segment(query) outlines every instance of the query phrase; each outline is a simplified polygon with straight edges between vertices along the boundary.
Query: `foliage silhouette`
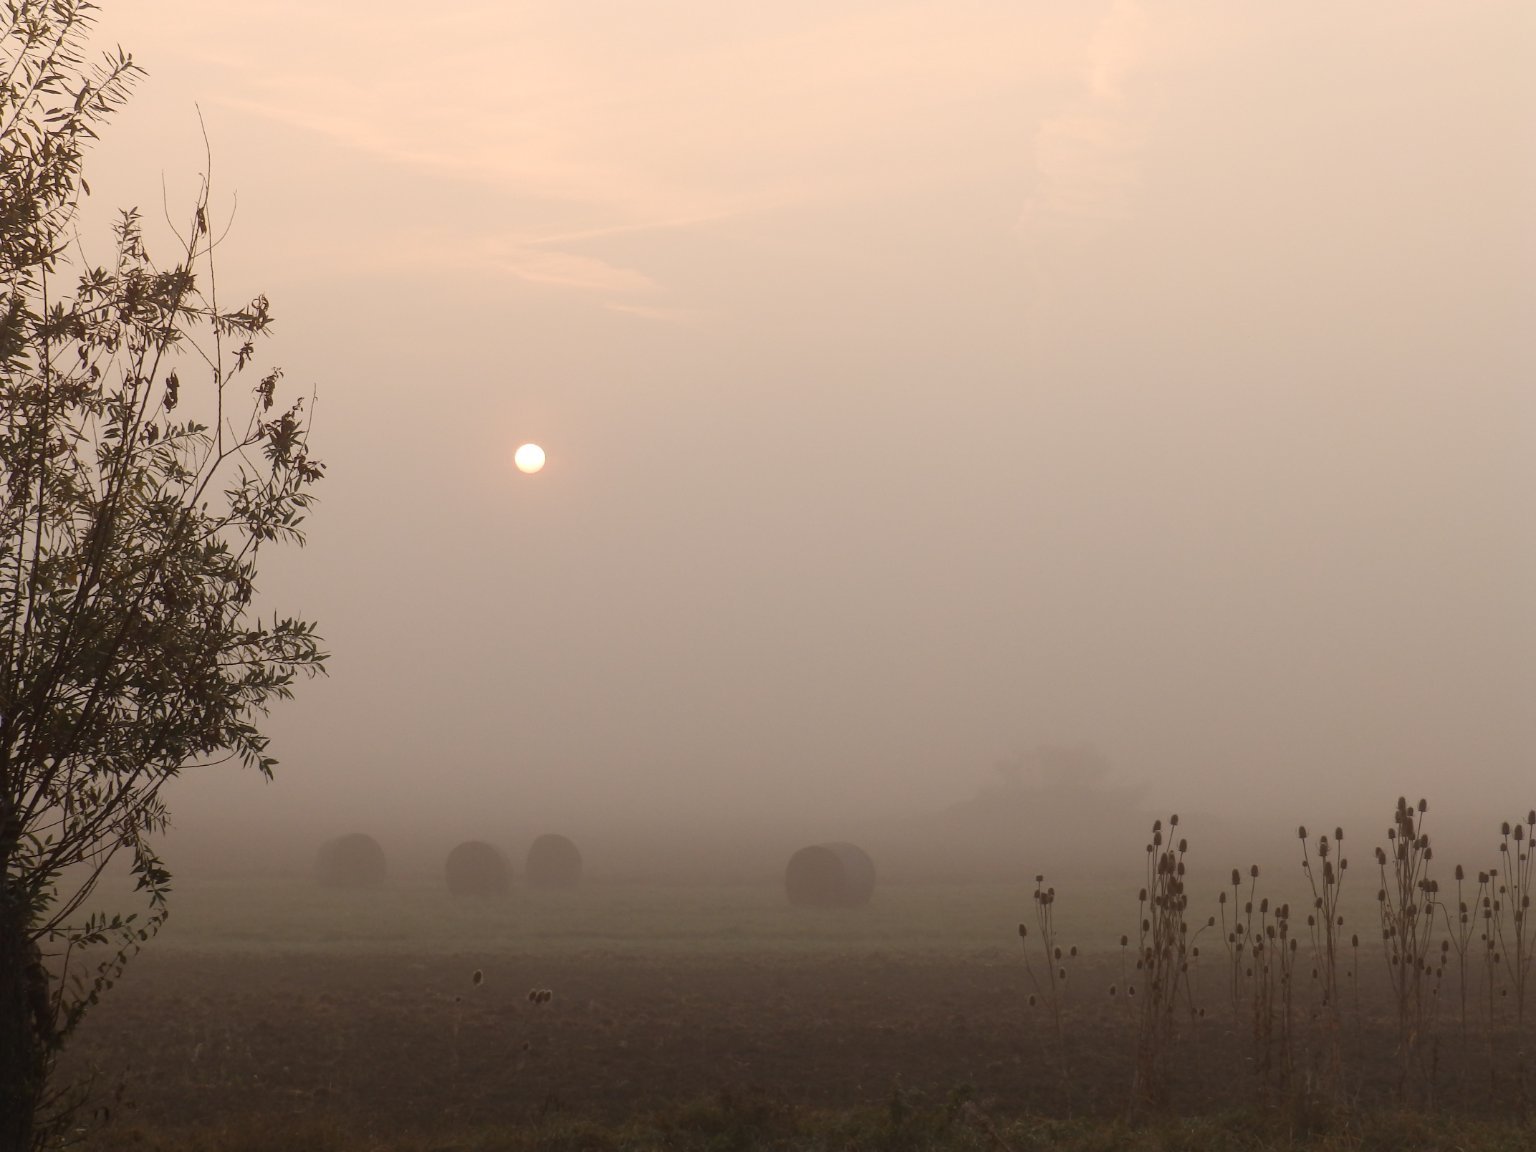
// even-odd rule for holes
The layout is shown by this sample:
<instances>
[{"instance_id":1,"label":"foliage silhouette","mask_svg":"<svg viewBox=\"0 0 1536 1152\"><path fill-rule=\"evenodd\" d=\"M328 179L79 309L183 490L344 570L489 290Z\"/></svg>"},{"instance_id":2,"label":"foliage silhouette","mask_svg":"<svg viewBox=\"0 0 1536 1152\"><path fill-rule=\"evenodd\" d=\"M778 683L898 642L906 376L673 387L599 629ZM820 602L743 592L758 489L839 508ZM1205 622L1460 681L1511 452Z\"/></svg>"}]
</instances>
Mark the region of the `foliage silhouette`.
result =
<instances>
[{"instance_id":1,"label":"foliage silhouette","mask_svg":"<svg viewBox=\"0 0 1536 1152\"><path fill-rule=\"evenodd\" d=\"M280 371L259 369L255 343L273 321L264 296L230 309L218 301L207 172L169 265L151 258L136 210L120 213L110 262L88 263L75 234L86 146L129 94L140 69L119 49L91 62L85 45L96 11L87 0L7 0L0 32L0 821L0 1152L15 1152L50 1140L79 1094L49 1084L54 1058L72 1031L166 917L170 878L153 845L169 819L160 790L181 771L235 760L269 777L275 763L258 722L301 676L321 671L325 657L312 623L257 610L257 559L266 544L298 543L322 465L309 455L303 405L277 406ZM110 860L126 855L146 905L137 913L89 913L86 905Z\"/></svg>"}]
</instances>

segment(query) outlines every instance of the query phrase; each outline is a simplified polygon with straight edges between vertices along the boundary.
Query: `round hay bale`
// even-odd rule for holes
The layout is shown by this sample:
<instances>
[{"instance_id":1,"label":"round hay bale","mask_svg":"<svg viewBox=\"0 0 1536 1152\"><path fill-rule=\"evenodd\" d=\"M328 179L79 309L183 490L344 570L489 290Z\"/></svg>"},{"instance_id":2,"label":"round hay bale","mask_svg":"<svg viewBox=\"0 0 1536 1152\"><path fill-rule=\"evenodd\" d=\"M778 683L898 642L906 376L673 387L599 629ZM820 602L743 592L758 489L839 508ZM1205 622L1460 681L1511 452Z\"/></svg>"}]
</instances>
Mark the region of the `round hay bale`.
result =
<instances>
[{"instance_id":1,"label":"round hay bale","mask_svg":"<svg viewBox=\"0 0 1536 1152\"><path fill-rule=\"evenodd\" d=\"M583 864L579 849L569 838L558 834L544 834L536 838L528 851L525 868L529 883L537 887L550 888L569 888L578 884L582 876Z\"/></svg>"},{"instance_id":2,"label":"round hay bale","mask_svg":"<svg viewBox=\"0 0 1536 1152\"><path fill-rule=\"evenodd\" d=\"M505 856L497 848L483 841L467 841L456 846L448 855L445 866L448 888L453 895L488 897L504 895L510 890L512 869Z\"/></svg>"},{"instance_id":3,"label":"round hay bale","mask_svg":"<svg viewBox=\"0 0 1536 1152\"><path fill-rule=\"evenodd\" d=\"M868 903L873 894L876 880L875 866L868 854L854 844L835 842L803 847L790 858L785 875L786 890L792 904L811 907L855 907Z\"/></svg>"},{"instance_id":4,"label":"round hay bale","mask_svg":"<svg viewBox=\"0 0 1536 1152\"><path fill-rule=\"evenodd\" d=\"M317 853L314 871L319 882L327 886L353 888L372 888L382 886L386 875L386 860L381 844L367 833L356 832L337 837L322 844Z\"/></svg>"}]
</instances>

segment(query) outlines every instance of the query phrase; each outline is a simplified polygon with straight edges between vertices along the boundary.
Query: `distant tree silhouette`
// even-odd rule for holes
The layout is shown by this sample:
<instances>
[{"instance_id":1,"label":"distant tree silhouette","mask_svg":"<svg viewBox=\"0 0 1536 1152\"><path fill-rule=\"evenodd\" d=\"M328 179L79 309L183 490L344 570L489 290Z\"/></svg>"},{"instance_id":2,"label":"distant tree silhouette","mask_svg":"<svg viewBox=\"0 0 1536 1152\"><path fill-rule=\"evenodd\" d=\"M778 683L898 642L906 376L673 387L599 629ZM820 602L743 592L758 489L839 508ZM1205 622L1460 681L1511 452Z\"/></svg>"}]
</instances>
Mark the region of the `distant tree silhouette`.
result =
<instances>
[{"instance_id":1,"label":"distant tree silhouette","mask_svg":"<svg viewBox=\"0 0 1536 1152\"><path fill-rule=\"evenodd\" d=\"M1039 745L1029 751L998 763L996 770L1004 785L1046 793L1098 791L1103 789L1110 776L1110 764L1093 747L1085 746Z\"/></svg>"}]
</instances>

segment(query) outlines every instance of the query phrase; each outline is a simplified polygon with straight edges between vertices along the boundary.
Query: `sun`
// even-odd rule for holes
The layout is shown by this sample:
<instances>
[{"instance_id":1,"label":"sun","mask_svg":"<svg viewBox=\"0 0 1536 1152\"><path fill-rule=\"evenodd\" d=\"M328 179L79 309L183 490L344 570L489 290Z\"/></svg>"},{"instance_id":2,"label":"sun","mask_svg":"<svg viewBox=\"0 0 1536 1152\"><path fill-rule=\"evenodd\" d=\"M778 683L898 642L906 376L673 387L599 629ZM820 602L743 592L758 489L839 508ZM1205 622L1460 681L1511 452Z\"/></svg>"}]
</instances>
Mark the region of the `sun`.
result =
<instances>
[{"instance_id":1,"label":"sun","mask_svg":"<svg viewBox=\"0 0 1536 1152\"><path fill-rule=\"evenodd\" d=\"M538 445L533 443L525 443L516 449L514 460L516 467L525 474L531 474L539 472L544 466L546 458L544 450Z\"/></svg>"}]
</instances>

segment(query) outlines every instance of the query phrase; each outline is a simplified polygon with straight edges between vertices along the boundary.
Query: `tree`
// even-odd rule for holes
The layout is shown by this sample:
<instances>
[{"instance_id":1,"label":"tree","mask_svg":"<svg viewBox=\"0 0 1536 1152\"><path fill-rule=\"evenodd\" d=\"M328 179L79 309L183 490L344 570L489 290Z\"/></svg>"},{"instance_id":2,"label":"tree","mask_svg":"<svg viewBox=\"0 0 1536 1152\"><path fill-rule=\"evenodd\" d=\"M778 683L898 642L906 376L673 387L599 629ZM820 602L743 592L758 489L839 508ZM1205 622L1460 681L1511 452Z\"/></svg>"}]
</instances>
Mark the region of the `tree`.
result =
<instances>
[{"instance_id":1,"label":"tree","mask_svg":"<svg viewBox=\"0 0 1536 1152\"><path fill-rule=\"evenodd\" d=\"M264 296L231 310L218 303L207 174L177 243L174 264L151 259L136 211L120 213L110 262L92 266L75 234L85 148L133 86L140 71L120 49L88 62L86 42L95 12L88 0L5 0L0 33L0 1152L42 1146L73 1094L50 1083L54 1060L68 1036L166 916L169 876L153 845L168 820L161 789L182 770L236 760L270 777L274 763L258 723L302 676L322 671L325 658L312 623L268 613L257 604L257 558L266 545L303 542L303 523L323 466L309 455L303 404L276 405L280 371L259 369L255 344L273 322ZM125 855L144 901L137 913L94 913L88 902L109 860Z\"/></svg>"}]
</instances>

